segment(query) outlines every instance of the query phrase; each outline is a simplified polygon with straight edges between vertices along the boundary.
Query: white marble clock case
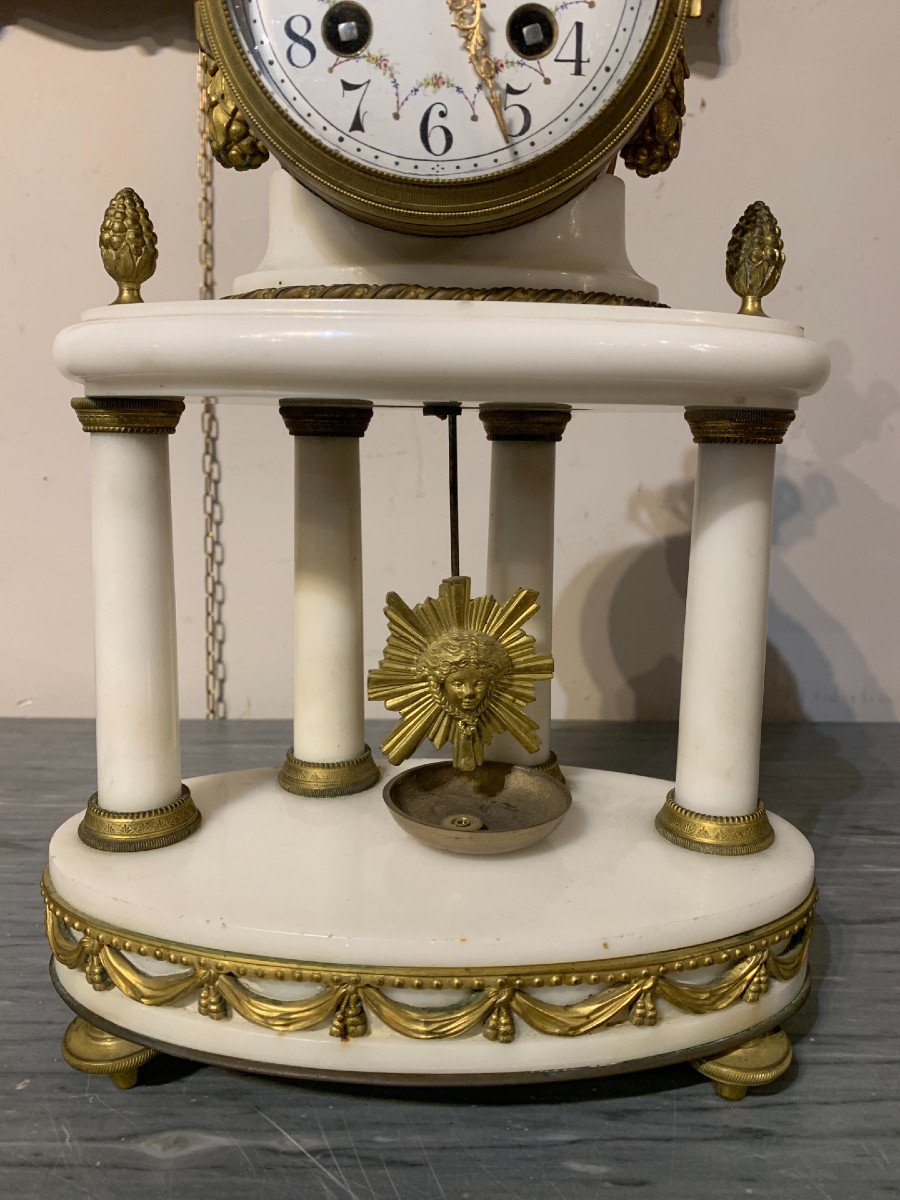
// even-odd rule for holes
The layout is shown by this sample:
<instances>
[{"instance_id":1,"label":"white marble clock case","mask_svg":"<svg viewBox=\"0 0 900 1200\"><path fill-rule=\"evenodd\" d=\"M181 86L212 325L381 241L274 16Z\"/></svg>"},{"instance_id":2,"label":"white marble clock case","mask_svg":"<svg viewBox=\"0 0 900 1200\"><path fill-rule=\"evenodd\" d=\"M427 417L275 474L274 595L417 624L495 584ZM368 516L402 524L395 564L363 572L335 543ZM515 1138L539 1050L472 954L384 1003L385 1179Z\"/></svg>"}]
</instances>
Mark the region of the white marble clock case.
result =
<instances>
[{"instance_id":1,"label":"white marble clock case","mask_svg":"<svg viewBox=\"0 0 900 1200\"><path fill-rule=\"evenodd\" d=\"M188 781L203 820L198 831L181 844L135 854L107 854L80 843L73 818L53 838L47 882L50 907L74 935L94 936L152 976L224 957L266 960L264 996L291 1002L335 981L353 990L355 977L403 1006L435 1008L498 987L571 1010L607 986L659 973L699 988L755 954L778 954L809 926L813 856L802 835L774 816L775 844L757 854L729 857L692 853L662 840L653 824L672 782L564 767L574 800L571 816L543 845L503 857L472 860L423 847L403 834L381 805L380 784L354 796L319 801L286 794L270 772L239 772ZM827 359L798 329L782 321L682 310L508 302L246 299L209 302L155 303L90 310L56 341L56 362L94 398L214 395L271 404L287 396L337 403L352 395L381 404L419 404L425 388L431 399L528 404L690 406L788 411L825 381ZM610 1022L580 1036L551 1036L518 1019L513 1040L488 1040L477 1025L455 1037L404 1036L369 1011L367 1037L333 1037L328 1024L290 1032L231 1013L222 1021L199 1014L194 992L181 1003L158 1004L57 962L58 988L76 1012L139 1043L264 1070L413 1081L471 1082L559 1072L602 1073L702 1054L740 1043L774 1025L806 995L806 965L733 1003L698 1013L658 999L653 1020ZM774 446L703 446L691 565L677 784L679 801L699 811L726 816L750 812L756 792ZM171 689L145 721L146 736L177 769L177 701ZM633 294L651 300L655 290L630 272L621 240L616 271L558 272L557 284L601 288L630 274ZM106 736L128 757L121 706L97 687ZM383 281L391 248L370 231L368 267L345 278ZM294 277L270 247L269 264L241 287L283 286ZM454 282L472 270L431 260L414 269L435 282ZM563 258L574 227L556 213L543 227ZM511 242L478 286L497 285L516 252ZM590 203L621 205L619 181L608 179ZM153 541L155 513L150 505L130 533ZM543 352L524 362L519 348L541 330ZM301 203L278 183L272 203ZM549 285L545 275L506 281L523 286ZM116 445L128 472L128 435Z\"/></svg>"}]
</instances>

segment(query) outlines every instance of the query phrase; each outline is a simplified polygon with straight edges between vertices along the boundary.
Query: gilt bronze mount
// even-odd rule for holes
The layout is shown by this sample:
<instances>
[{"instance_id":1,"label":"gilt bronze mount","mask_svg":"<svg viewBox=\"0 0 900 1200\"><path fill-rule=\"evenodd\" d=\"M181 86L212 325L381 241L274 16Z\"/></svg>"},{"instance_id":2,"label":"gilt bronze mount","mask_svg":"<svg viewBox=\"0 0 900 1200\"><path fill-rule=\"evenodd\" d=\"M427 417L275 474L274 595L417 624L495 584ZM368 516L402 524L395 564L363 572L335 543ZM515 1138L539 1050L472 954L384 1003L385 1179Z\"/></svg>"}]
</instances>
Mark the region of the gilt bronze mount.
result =
<instances>
[{"instance_id":1,"label":"gilt bronze mount","mask_svg":"<svg viewBox=\"0 0 900 1200\"><path fill-rule=\"evenodd\" d=\"M94 849L116 852L134 852L167 847L185 839L199 828L202 819L187 786L183 784L180 797L171 803L151 809L131 812L113 811L99 807L97 794L91 796L84 816L78 828L78 835L81 841Z\"/></svg>"}]
</instances>

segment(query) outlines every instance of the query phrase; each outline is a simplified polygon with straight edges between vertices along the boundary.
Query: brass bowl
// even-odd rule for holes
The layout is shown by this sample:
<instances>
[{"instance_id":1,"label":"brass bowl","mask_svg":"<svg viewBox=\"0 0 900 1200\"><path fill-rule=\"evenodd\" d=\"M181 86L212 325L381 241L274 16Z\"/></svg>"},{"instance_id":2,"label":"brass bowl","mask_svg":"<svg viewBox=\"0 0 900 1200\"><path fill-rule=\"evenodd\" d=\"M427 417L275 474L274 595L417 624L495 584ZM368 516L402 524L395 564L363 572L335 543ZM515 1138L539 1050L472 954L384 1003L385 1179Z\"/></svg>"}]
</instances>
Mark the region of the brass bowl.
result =
<instances>
[{"instance_id":1,"label":"brass bowl","mask_svg":"<svg viewBox=\"0 0 900 1200\"><path fill-rule=\"evenodd\" d=\"M548 836L559 825L571 806L571 797L566 786L541 770L491 761L472 771L456 770L450 762L438 762L412 768L392 778L383 789L384 799L393 817L404 830L429 846L457 853L472 854L504 853L528 847Z\"/></svg>"}]
</instances>

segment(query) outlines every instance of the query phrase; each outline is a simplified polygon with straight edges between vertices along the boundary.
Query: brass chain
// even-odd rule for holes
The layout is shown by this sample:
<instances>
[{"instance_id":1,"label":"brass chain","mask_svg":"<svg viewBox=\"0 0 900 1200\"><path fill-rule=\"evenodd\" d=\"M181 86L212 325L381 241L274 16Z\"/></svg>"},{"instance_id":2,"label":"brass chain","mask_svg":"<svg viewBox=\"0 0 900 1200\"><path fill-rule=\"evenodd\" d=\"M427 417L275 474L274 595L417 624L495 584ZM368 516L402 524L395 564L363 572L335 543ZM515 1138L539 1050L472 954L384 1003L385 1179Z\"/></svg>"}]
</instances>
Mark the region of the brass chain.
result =
<instances>
[{"instance_id":1,"label":"brass chain","mask_svg":"<svg viewBox=\"0 0 900 1200\"><path fill-rule=\"evenodd\" d=\"M216 397L202 397L201 429L203 438L202 464L204 483L203 513L204 521L206 695L206 718L210 721L226 717L224 652L225 630L223 621L224 591L222 572L224 553L222 538L223 511L220 496L221 468L218 451L219 433ZM214 247L213 238L214 216L213 158L207 133L208 116L203 55L201 51L197 66L198 106L197 124L199 139L197 166L199 181L198 214L200 231L198 253L202 274L198 293L201 301L214 298Z\"/></svg>"}]
</instances>

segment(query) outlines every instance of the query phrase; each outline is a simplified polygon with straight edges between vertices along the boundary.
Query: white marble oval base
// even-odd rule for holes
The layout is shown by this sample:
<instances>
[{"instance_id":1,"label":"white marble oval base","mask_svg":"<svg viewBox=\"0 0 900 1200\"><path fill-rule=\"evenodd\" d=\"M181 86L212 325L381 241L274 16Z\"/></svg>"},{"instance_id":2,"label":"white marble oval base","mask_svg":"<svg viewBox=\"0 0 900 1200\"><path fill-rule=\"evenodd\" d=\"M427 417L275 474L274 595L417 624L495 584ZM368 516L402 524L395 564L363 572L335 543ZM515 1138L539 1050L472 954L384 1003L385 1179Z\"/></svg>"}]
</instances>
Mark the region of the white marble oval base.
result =
<instances>
[{"instance_id":1,"label":"white marble oval base","mask_svg":"<svg viewBox=\"0 0 900 1200\"><path fill-rule=\"evenodd\" d=\"M203 822L197 834L175 846L141 854L105 854L85 846L76 836L80 814L61 826L50 843L50 878L54 891L73 908L118 927L179 943L263 956L374 965L468 967L580 961L653 953L720 939L775 921L803 902L813 884L813 854L803 835L774 815L775 844L762 854L733 858L694 854L667 843L655 831L653 821L672 783L638 776L571 767L564 769L574 802L569 816L547 840L527 850L495 857L460 856L432 849L407 836L393 821L381 797L382 784L399 770L383 765L381 782L366 792L336 799L297 798L277 786L274 770L252 770L196 778L187 781Z\"/></svg>"},{"instance_id":2,"label":"white marble oval base","mask_svg":"<svg viewBox=\"0 0 900 1200\"><path fill-rule=\"evenodd\" d=\"M813 856L807 841L785 821L772 817L777 839L768 851L744 858L720 858L681 851L656 835L652 821L671 784L665 780L567 767L574 805L570 816L546 842L525 851L495 858L466 858L430 849L409 838L390 818L377 787L348 798L313 800L291 796L276 786L274 769L202 777L188 781L204 822L196 835L175 846L142 854L103 854L80 843L75 816L56 832L50 848L50 884L63 902L100 923L170 942L218 951L347 966L497 969L654 954L726 939L778 920L805 901L813 885ZM754 1004L741 1001L699 1016L660 1001L657 1025L616 1024L575 1038L543 1035L519 1021L512 1044L490 1042L476 1029L454 1038L422 1040L399 1035L370 1016L369 1035L344 1042L329 1035L328 1021L314 1029L286 1034L252 1024L235 1013L220 1022L199 1015L195 998L157 1008L141 1004L114 989L95 992L80 971L57 966L61 989L74 1004L113 1026L184 1051L306 1070L358 1074L463 1075L596 1070L675 1057L778 1020L805 987L805 968L786 982L775 979ZM562 986L542 989L555 1004L571 1004L593 989ZM431 1006L451 1001L451 991L414 993L407 987L404 1002Z\"/></svg>"}]
</instances>

